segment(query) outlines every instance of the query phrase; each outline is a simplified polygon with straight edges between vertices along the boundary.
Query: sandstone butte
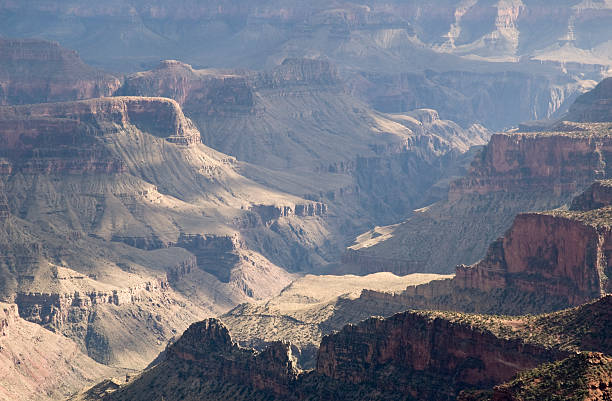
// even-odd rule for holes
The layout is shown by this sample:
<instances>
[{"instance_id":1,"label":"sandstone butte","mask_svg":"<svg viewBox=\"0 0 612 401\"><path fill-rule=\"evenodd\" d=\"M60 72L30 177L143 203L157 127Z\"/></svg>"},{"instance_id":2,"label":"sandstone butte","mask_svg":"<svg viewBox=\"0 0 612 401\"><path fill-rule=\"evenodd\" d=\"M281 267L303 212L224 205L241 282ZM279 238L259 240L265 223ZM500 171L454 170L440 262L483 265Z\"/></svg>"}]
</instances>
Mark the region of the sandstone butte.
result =
<instances>
[{"instance_id":1,"label":"sandstone butte","mask_svg":"<svg viewBox=\"0 0 612 401\"><path fill-rule=\"evenodd\" d=\"M352 399L356 396L391 399L456 397L461 390L486 389L510 380L516 372L537 368L540 364L572 358L561 364L571 364L583 349L609 353L612 348L607 332L610 327L610 296L576 308L544 315L532 316L504 317L443 312L404 312L386 319L371 318L357 325L348 325L341 330L324 338L318 351L316 369L303 373L297 368L288 343L277 342L259 353L241 348L233 342L227 329L214 318L192 325L177 342L168 347L164 360L154 367L142 373L130 383L117 388L104 382L74 399L88 399L109 389L103 400L136 400L157 397L167 399L213 399L220 396L236 399L285 399L289 400L326 399Z\"/></svg>"}]
</instances>

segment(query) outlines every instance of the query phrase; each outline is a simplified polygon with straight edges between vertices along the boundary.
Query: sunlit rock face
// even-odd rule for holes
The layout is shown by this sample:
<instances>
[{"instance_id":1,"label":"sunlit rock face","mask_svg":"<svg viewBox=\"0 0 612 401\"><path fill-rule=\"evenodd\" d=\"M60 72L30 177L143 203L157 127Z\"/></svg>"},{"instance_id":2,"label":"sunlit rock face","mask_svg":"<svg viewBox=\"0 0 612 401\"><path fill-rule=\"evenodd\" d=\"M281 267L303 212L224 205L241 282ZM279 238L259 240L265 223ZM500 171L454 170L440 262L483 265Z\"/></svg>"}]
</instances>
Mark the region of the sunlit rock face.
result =
<instances>
[{"instance_id":1,"label":"sunlit rock face","mask_svg":"<svg viewBox=\"0 0 612 401\"><path fill-rule=\"evenodd\" d=\"M324 241L326 205L266 188L238 174L235 159L202 145L200 132L172 98L109 97L77 101L0 107L2 178L0 205L1 298L17 302L22 317L73 339L81 350L99 362L115 366L145 367L172 337L194 320L226 310L236 304L274 296L292 280L291 268L292 255L302 252L304 264L317 255L308 251ZM301 240L285 234L301 231Z\"/></svg>"}]
</instances>

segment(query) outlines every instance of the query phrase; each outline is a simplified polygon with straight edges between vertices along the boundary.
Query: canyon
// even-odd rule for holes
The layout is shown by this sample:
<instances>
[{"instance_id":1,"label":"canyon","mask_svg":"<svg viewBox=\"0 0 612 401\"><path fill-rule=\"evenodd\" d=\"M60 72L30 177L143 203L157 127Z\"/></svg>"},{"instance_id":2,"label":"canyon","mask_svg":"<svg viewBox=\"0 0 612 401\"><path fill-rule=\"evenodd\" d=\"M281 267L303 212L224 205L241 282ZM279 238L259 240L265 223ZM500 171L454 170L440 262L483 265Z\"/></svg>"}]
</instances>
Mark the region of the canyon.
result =
<instances>
[{"instance_id":1,"label":"canyon","mask_svg":"<svg viewBox=\"0 0 612 401\"><path fill-rule=\"evenodd\" d=\"M510 225L515 215L522 212L551 210L569 202L595 180L609 178L608 160L610 155L610 123L597 121L612 119L611 115L605 116L605 110L588 114L595 121L589 121L576 117L575 110L599 110L612 96L608 90L610 80L604 80L594 89L583 96L566 116L556 120L547 120L538 124L525 124L518 130L493 135L488 143L473 160L467 174L451 182L446 199L417 210L408 220L391 226L379 226L357 237L353 245L349 246L338 272L370 272L375 269L407 273L416 272L450 272L457 264L472 264L484 256L488 244L500 236ZM425 244L454 244L452 248L430 247ZM583 121L567 121L571 118Z\"/></svg>"},{"instance_id":2,"label":"canyon","mask_svg":"<svg viewBox=\"0 0 612 401\"><path fill-rule=\"evenodd\" d=\"M332 64L319 61L292 58L273 70L241 73L198 70L177 61L162 62L157 70L126 76L118 88L112 78L104 91L95 94L86 83L82 92L65 91L66 98L42 94L30 104L14 103L0 107L1 149L0 298L18 306L20 317L71 340L85 356L116 369L141 369L147 366L169 342L195 321L225 312L237 305L275 297L303 271L321 271L338 259L348 233L358 232L373 220L389 221L405 212L384 206L391 200L409 205L425 202L424 190L438 181L445 187L444 168L452 165L451 174L458 174L468 157L470 146L484 142L490 133L477 125L468 131L449 121L442 121L434 110L420 110L400 115L384 115L348 95ZM285 123L297 134L278 146L298 152L300 139L319 131L320 139L304 159L296 156L291 164L252 158L228 141L228 155L203 144L207 142L223 149L217 124L237 119L244 129L225 128L229 140L232 132L255 136L263 119L268 125L280 114L292 115ZM98 77L71 52L46 41L5 41L8 47L21 49L9 55L20 73L9 76L9 85L22 86L19 82L39 68L28 60L58 54L67 68L82 69ZM337 105L333 113L347 116L342 122L315 112L325 103ZM396 200L403 187L412 186L420 171L431 170L420 185ZM254 147L259 156L279 154L263 144ZM56 85L72 86L52 75L44 78ZM347 150L344 155L331 155L329 146ZM382 189L374 198L368 195L373 184ZM382 288L362 281L355 287ZM387 180L374 180L377 174L388 175Z\"/></svg>"},{"instance_id":3,"label":"canyon","mask_svg":"<svg viewBox=\"0 0 612 401\"><path fill-rule=\"evenodd\" d=\"M114 366L143 368L154 358L168 340L185 329L189 323L248 300L264 298L275 294L291 281L292 275L257 251L257 240L278 246L277 256L290 258L289 246L283 244L283 235L271 230L270 225L324 229L325 207L321 204L266 189L238 174L233 167L234 159L201 145L199 132L173 100L158 98L113 97L73 102L4 107L0 109L3 143L3 183L6 205L1 229L2 247L2 298L19 305L22 317L75 340L82 350L96 360ZM253 227L261 227L252 238ZM244 222L250 222L246 229L240 230Z\"/></svg>"},{"instance_id":4,"label":"canyon","mask_svg":"<svg viewBox=\"0 0 612 401\"><path fill-rule=\"evenodd\" d=\"M202 142L238 159L241 173L257 182L304 198L316 200L329 205L330 214L337 216L339 224L347 227L394 221L439 195L428 188L447 179L446 173L459 174L466 162L466 155L471 147L484 144L491 132L476 123L464 129L452 121L442 120L434 110L415 110L408 113L389 115L376 112L349 94L335 66L326 61L307 59L287 59L274 69L262 71L199 70L178 61L164 61L154 70L129 74L118 93L126 95L171 97L180 103L186 113L202 132Z\"/></svg>"},{"instance_id":5,"label":"canyon","mask_svg":"<svg viewBox=\"0 0 612 401\"><path fill-rule=\"evenodd\" d=\"M0 0L0 373L0 399L82 400L194 399L274 400L360 399L503 400L584 394L587 399L609 399L612 188L610 177L612 91L611 2L570 0L552 6L537 0L445 0L431 4L418 0L353 1L233 0L110 0L102 5L80 1Z\"/></svg>"},{"instance_id":6,"label":"canyon","mask_svg":"<svg viewBox=\"0 0 612 401\"><path fill-rule=\"evenodd\" d=\"M45 5L30 0L21 2L7 1L0 4L0 14L5 22L0 29L0 35L7 37L35 37L58 41L64 46L77 50L88 63L111 71L132 72L153 67L159 60L175 59L206 68L227 68L268 69L288 58L326 58L337 66L354 93L380 111L397 113L419 108L438 109L443 119L456 121L465 126L478 122L494 130L506 129L523 121L554 117L564 113L576 97L606 76L612 64L609 41L610 4L603 2L572 0L558 6L531 0L500 2L450 0L433 4L420 1L326 2L318 1L305 4L272 0L243 1L221 0L198 3L188 0L175 2L134 0L110 3L105 7L71 1L65 2L50 1Z\"/></svg>"},{"instance_id":7,"label":"canyon","mask_svg":"<svg viewBox=\"0 0 612 401\"><path fill-rule=\"evenodd\" d=\"M545 313L590 302L612 292L608 278L612 274L610 258L611 187L608 181L597 181L571 203L571 210L555 210L546 212L518 214L504 236L492 242L486 255L482 260L470 266L458 265L453 276L414 274L396 278L392 275L386 277L380 287L371 284L355 287L339 287L339 291L315 297L315 293L326 294L320 288L335 288L338 278L322 276L317 280L307 277L295 281L278 296L266 302L240 305L220 317L240 343L261 350L269 342L280 339L291 341L300 366L312 369L314 361L313 349L319 345L322 337L349 324L356 324L371 316L388 316L409 309L453 311L457 312L516 315ZM600 202L587 209L581 199L592 197L595 192ZM364 283L377 283L376 278L386 272L362 277ZM392 278L399 282L392 286Z\"/></svg>"}]
</instances>

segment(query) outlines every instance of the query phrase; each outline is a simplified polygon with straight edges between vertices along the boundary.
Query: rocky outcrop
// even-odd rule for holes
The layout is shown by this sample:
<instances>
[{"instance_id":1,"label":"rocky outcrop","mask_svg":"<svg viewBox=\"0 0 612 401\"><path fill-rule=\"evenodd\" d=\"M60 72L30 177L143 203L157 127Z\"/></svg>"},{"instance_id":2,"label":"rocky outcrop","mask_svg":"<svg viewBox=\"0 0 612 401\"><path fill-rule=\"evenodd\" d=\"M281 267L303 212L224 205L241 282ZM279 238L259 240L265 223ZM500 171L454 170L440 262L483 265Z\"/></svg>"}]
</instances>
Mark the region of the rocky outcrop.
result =
<instances>
[{"instance_id":1,"label":"rocky outcrop","mask_svg":"<svg viewBox=\"0 0 612 401\"><path fill-rule=\"evenodd\" d=\"M407 311L387 319L373 318L356 325L348 325L338 333L323 337L317 360L317 373L343 382L356 383L375 383L382 368L394 373L395 390L405 394L414 394L414 389L408 385L402 375L408 376L418 372L430 372L434 375L451 378L456 385L464 384L474 387L488 386L508 380L518 371L533 368L542 363L561 358L567 354L516 341L500 339L490 332L480 332L469 325ZM385 385L394 385L389 382Z\"/></svg>"},{"instance_id":2,"label":"rocky outcrop","mask_svg":"<svg viewBox=\"0 0 612 401\"><path fill-rule=\"evenodd\" d=\"M602 181L598 181L589 187L585 192L574 199L571 204L570 210L577 211L587 211L605 207L608 206L612 206L612 180L604 180Z\"/></svg>"},{"instance_id":3,"label":"rocky outcrop","mask_svg":"<svg viewBox=\"0 0 612 401\"><path fill-rule=\"evenodd\" d=\"M581 131L533 134L523 133L493 135L489 143L474 161L470 171L466 177L452 183L448 199L452 201L469 194L487 194L501 191L508 192L519 191L524 192L549 191L559 197L581 190L595 179L608 177L611 172L608 167L610 155L612 155L612 139L605 133L599 134L598 126L590 126Z\"/></svg>"},{"instance_id":4,"label":"rocky outcrop","mask_svg":"<svg viewBox=\"0 0 612 401\"><path fill-rule=\"evenodd\" d=\"M0 154L8 167L4 169L3 174L19 171L29 174L76 173L109 173L113 174L127 172L123 161L112 157L98 138L101 132L111 133L117 131L118 127L125 128L132 126L149 133L163 137L169 142L187 146L201 142L199 132L189 120L185 118L176 102L168 99L136 98L107 98L79 102L57 103L0 108L0 134L4 141Z\"/></svg>"},{"instance_id":5,"label":"rocky outcrop","mask_svg":"<svg viewBox=\"0 0 612 401\"><path fill-rule=\"evenodd\" d=\"M578 97L574 103L570 108L569 113L562 118L566 120L580 122L612 122L612 78L607 78L602 81L592 90Z\"/></svg>"},{"instance_id":6,"label":"rocky outcrop","mask_svg":"<svg viewBox=\"0 0 612 401\"><path fill-rule=\"evenodd\" d=\"M300 58L286 58L281 65L270 71L258 74L254 80L255 87L259 89L265 89L284 88L296 86L308 86L312 87L321 86L337 86L341 87L342 83L335 67L328 60Z\"/></svg>"},{"instance_id":7,"label":"rocky outcrop","mask_svg":"<svg viewBox=\"0 0 612 401\"><path fill-rule=\"evenodd\" d=\"M257 390L269 391L277 395L287 395L288 385L295 380L299 371L291 354L291 349L287 343L277 342L269 346L262 352L258 354L246 349L242 349L233 343L228 331L222 323L215 319L209 319L190 326L180 339L167 350L167 361L171 362L175 359L186 361L192 361L212 377L221 378L251 387ZM235 358L227 358L233 354Z\"/></svg>"},{"instance_id":8,"label":"rocky outcrop","mask_svg":"<svg viewBox=\"0 0 612 401\"><path fill-rule=\"evenodd\" d=\"M585 352L555 363L546 364L535 369L520 373L514 380L495 387L491 394L486 394L478 399L482 401L486 400L501 401L518 401L527 397L540 398L579 399L587 401L605 400L612 397L612 357L601 353ZM463 394L457 399L464 401L475 400L476 394Z\"/></svg>"},{"instance_id":9,"label":"rocky outcrop","mask_svg":"<svg viewBox=\"0 0 612 401\"><path fill-rule=\"evenodd\" d=\"M91 124L93 128L108 132L115 132L117 128L132 125L143 131L165 138L170 142L182 144L193 144L199 142L199 133L191 121L184 116L180 107L174 100L162 98L124 97L114 97L75 102L55 103L0 108L0 119L8 124L16 124L20 121L26 120L43 121L49 119L60 119L66 125L65 129L74 131L77 124ZM10 148L30 148L35 142L25 143L19 139L18 133L20 127L16 126L14 131L10 130L3 134L7 139Z\"/></svg>"},{"instance_id":10,"label":"rocky outcrop","mask_svg":"<svg viewBox=\"0 0 612 401\"><path fill-rule=\"evenodd\" d=\"M324 216L327 212L327 205L320 202L314 202L310 203L284 206L266 205L254 205L250 207L250 211L254 212L260 217L263 224L267 224L282 217L295 216L303 217L314 216Z\"/></svg>"},{"instance_id":11,"label":"rocky outcrop","mask_svg":"<svg viewBox=\"0 0 612 401\"><path fill-rule=\"evenodd\" d=\"M575 306L599 297L609 291L608 276L611 272L612 262L608 259L612 245L612 233L610 226L612 219L611 210L607 208L592 213L598 220L586 220L587 216L577 213L524 214L517 216L512 227L503 238L492 245L486 258L474 266L459 266L454 280L458 288L476 289L487 292L497 289L511 288L517 291L565 297L570 305Z\"/></svg>"},{"instance_id":12,"label":"rocky outcrop","mask_svg":"<svg viewBox=\"0 0 612 401\"><path fill-rule=\"evenodd\" d=\"M120 95L143 96L156 96L174 99L181 105L186 112L208 116L218 116L238 114L248 114L254 112L253 88L244 75L214 70L195 70L190 65L174 60L161 61L160 66L150 71L142 72L127 76L123 85L116 93Z\"/></svg>"},{"instance_id":13,"label":"rocky outcrop","mask_svg":"<svg viewBox=\"0 0 612 401\"><path fill-rule=\"evenodd\" d=\"M222 323L215 319L208 319L191 325L176 342L168 347L165 360L139 377L135 382L111 394L105 399L132 400L141 400L159 397L166 399L177 399L179 392L186 396L205 400L218 398L239 399L287 399L291 397L290 387L295 381L299 372L287 343L278 342L273 344L261 353L241 348L232 341L228 331ZM185 384L196 378L202 384L186 390Z\"/></svg>"},{"instance_id":14,"label":"rocky outcrop","mask_svg":"<svg viewBox=\"0 0 612 401\"><path fill-rule=\"evenodd\" d=\"M19 316L17 305L13 304L1 304L0 313L0 336L4 337L8 336L12 325L14 325L17 320Z\"/></svg>"},{"instance_id":15,"label":"rocky outcrop","mask_svg":"<svg viewBox=\"0 0 612 401\"><path fill-rule=\"evenodd\" d=\"M83 63L75 51L68 50L60 47L58 43L32 39L25 40L5 39L0 39L0 105L10 105L66 101L86 99L109 96L120 86L120 82L117 78L94 69Z\"/></svg>"},{"instance_id":16,"label":"rocky outcrop","mask_svg":"<svg viewBox=\"0 0 612 401\"><path fill-rule=\"evenodd\" d=\"M107 304L117 306L128 304L136 304L149 299L153 292L162 292L168 289L169 285L167 281L161 279L155 282L146 282L134 287L109 292L95 291L82 294L78 292L70 294L48 293L18 293L14 301L19 307L21 317L28 321L39 324L53 331L63 332L64 324L87 322L89 317L96 305L102 305Z\"/></svg>"}]
</instances>

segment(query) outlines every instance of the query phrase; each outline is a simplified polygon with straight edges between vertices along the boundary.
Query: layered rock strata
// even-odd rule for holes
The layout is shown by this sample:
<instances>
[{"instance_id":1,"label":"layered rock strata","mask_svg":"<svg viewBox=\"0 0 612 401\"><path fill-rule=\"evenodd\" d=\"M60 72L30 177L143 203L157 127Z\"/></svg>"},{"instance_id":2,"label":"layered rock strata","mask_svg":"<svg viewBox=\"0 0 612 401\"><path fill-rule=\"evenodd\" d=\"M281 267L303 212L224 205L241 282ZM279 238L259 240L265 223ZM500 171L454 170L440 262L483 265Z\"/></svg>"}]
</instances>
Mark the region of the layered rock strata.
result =
<instances>
[{"instance_id":1,"label":"layered rock strata","mask_svg":"<svg viewBox=\"0 0 612 401\"><path fill-rule=\"evenodd\" d=\"M599 297L606 293L612 292L608 282L608 276L611 272L612 263L609 259L612 239L610 227L612 223L612 209L608 207L589 212L555 212L519 215L511 228L502 239L492 245L486 258L477 264L470 266L458 266L454 281L458 289L476 289L487 292L497 289L512 288L517 291L545 295L566 297L569 305L575 306Z\"/></svg>"},{"instance_id":2,"label":"layered rock strata","mask_svg":"<svg viewBox=\"0 0 612 401\"><path fill-rule=\"evenodd\" d=\"M455 385L467 385L478 388L509 380L518 371L533 368L544 362L563 358L566 353L524 343L519 340L504 340L487 331L480 332L469 325L429 316L425 313L421 315L409 312L386 319L373 318L354 326L347 326L337 333L324 337L317 358L317 373L342 382L375 384L379 376L379 371L383 366L395 376L396 383L386 382L382 386L392 386L401 393L416 396L415 389L401 377L416 372L430 372L434 375L452 378Z\"/></svg>"},{"instance_id":3,"label":"layered rock strata","mask_svg":"<svg viewBox=\"0 0 612 401\"><path fill-rule=\"evenodd\" d=\"M511 192L518 191L527 192L550 191L556 196L561 198L584 188L594 180L604 178L610 175L607 163L612 153L612 142L607 126L587 125L573 127L575 131L532 134L499 134L493 135L488 145L474 161L467 177L453 182L449 192L449 201L454 201L463 196L476 193L482 195L500 191Z\"/></svg>"},{"instance_id":4,"label":"layered rock strata","mask_svg":"<svg viewBox=\"0 0 612 401\"><path fill-rule=\"evenodd\" d=\"M387 227L379 227L357 238L354 245L349 247L344 258L347 270L370 272L374 269L406 273L418 271L433 272L449 272L455 265L473 263L484 256L487 246L509 228L517 213L555 209L568 202L595 180L608 178L612 172L609 167L612 149L612 137L610 133L610 123L567 123L551 132L494 134L485 148L476 156L466 177L451 182L448 199L415 211L414 215L402 223Z\"/></svg>"},{"instance_id":5,"label":"layered rock strata","mask_svg":"<svg viewBox=\"0 0 612 401\"><path fill-rule=\"evenodd\" d=\"M26 104L77 100L111 96L119 87L121 83L116 77L97 70L83 63L75 51L64 49L58 43L32 39L0 39L0 105Z\"/></svg>"},{"instance_id":6,"label":"layered rock strata","mask_svg":"<svg viewBox=\"0 0 612 401\"><path fill-rule=\"evenodd\" d=\"M324 237L326 208L321 202L308 201L267 188L243 177L236 170L236 160L202 145L198 129L187 119L176 101L164 98L117 97L71 102L0 107L1 144L0 241L0 298L19 303L24 318L71 338L95 360L114 366L141 368L149 363L169 339L193 321L227 310L239 303L275 295L292 280L292 275L261 253L287 266L301 252L304 265L319 257L316 251L311 254L306 249L317 248L325 255Z\"/></svg>"}]
</instances>

